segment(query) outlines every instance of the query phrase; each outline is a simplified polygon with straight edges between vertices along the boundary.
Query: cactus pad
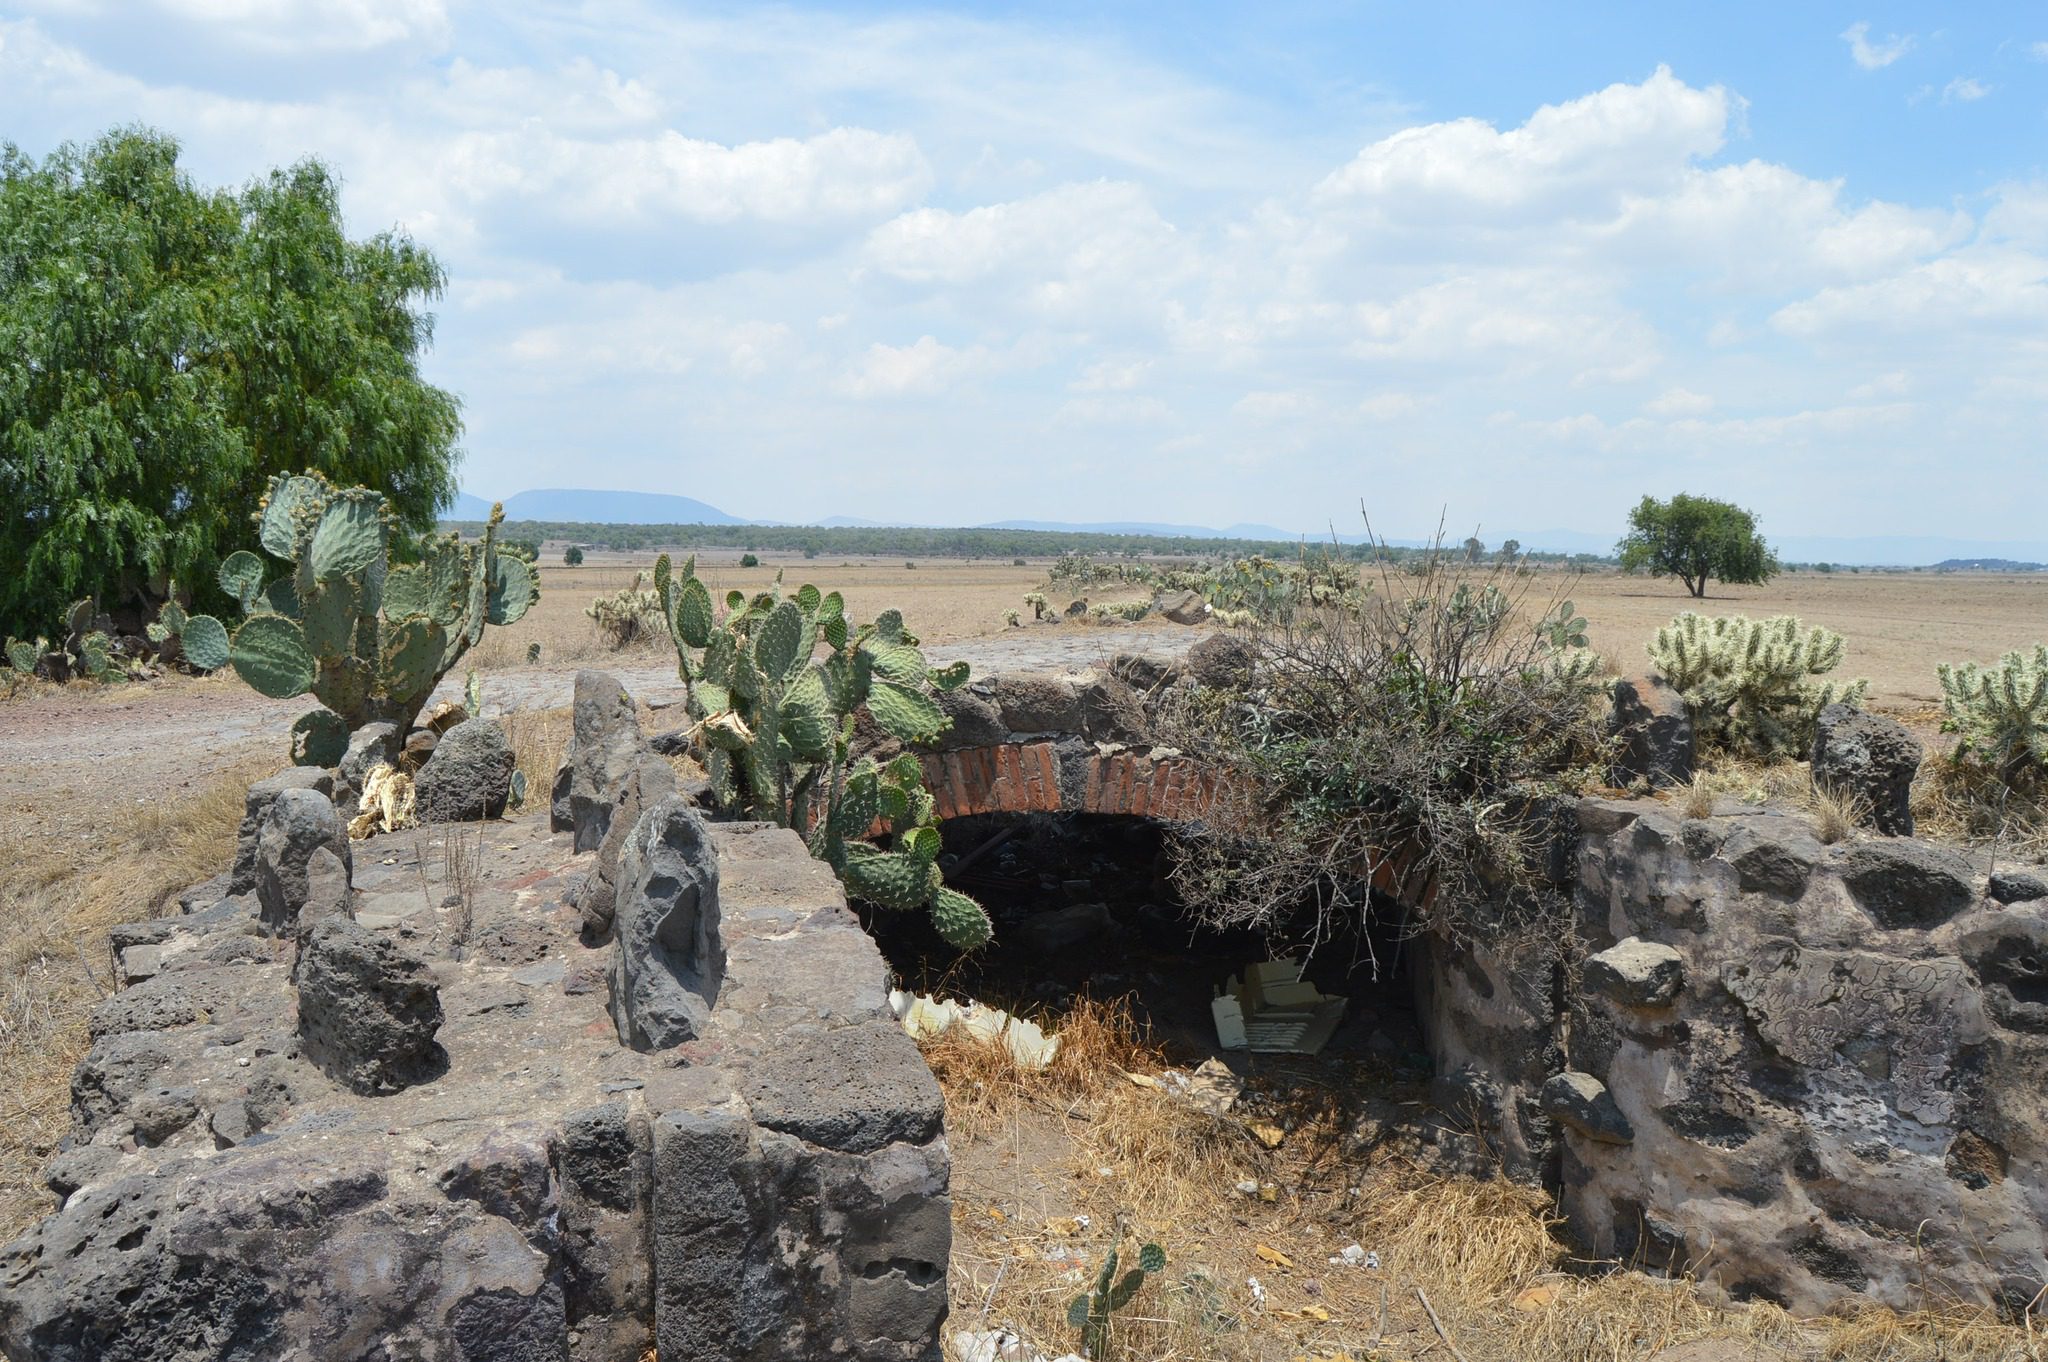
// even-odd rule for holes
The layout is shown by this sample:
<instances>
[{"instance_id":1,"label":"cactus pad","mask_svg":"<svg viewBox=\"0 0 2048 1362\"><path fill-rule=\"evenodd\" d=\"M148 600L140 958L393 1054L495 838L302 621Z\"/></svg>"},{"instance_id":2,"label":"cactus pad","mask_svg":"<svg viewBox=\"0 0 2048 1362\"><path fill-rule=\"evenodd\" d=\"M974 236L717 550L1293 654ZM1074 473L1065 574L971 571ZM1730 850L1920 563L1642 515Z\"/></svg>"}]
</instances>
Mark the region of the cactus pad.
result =
<instances>
[{"instance_id":1,"label":"cactus pad","mask_svg":"<svg viewBox=\"0 0 2048 1362\"><path fill-rule=\"evenodd\" d=\"M247 612L261 591L265 569L262 559L250 551L242 550L229 555L221 565L217 579L222 589L237 600Z\"/></svg>"},{"instance_id":2,"label":"cactus pad","mask_svg":"<svg viewBox=\"0 0 2048 1362\"><path fill-rule=\"evenodd\" d=\"M992 937L992 926L988 915L975 900L950 888L940 887L930 901L930 913L934 926L945 941L957 950L970 951L986 945Z\"/></svg>"},{"instance_id":3,"label":"cactus pad","mask_svg":"<svg viewBox=\"0 0 2048 1362\"><path fill-rule=\"evenodd\" d=\"M950 721L931 699L900 684L878 679L869 691L868 705L878 725L892 737L905 742L930 741L950 726Z\"/></svg>"},{"instance_id":4,"label":"cactus pad","mask_svg":"<svg viewBox=\"0 0 2048 1362\"><path fill-rule=\"evenodd\" d=\"M195 668L212 672L228 664L230 653L229 637L225 628L217 619L203 614L188 617L180 636L185 659Z\"/></svg>"},{"instance_id":5,"label":"cactus pad","mask_svg":"<svg viewBox=\"0 0 2048 1362\"><path fill-rule=\"evenodd\" d=\"M258 615L247 620L235 634L230 647L230 660L238 675L259 693L274 698L287 698L307 692L314 682L314 659L305 647L304 634L297 623L281 615Z\"/></svg>"},{"instance_id":6,"label":"cactus pad","mask_svg":"<svg viewBox=\"0 0 2048 1362\"><path fill-rule=\"evenodd\" d=\"M303 766L331 767L339 764L346 752L349 739L349 731L344 720L331 710L319 708L307 712L296 721L291 730L291 752L294 763Z\"/></svg>"},{"instance_id":7,"label":"cactus pad","mask_svg":"<svg viewBox=\"0 0 2048 1362\"><path fill-rule=\"evenodd\" d=\"M940 886L940 875L936 866L902 854L870 851L866 854L857 853L847 861L844 876L848 888L861 898L886 908L901 911L917 908L930 901Z\"/></svg>"}]
</instances>

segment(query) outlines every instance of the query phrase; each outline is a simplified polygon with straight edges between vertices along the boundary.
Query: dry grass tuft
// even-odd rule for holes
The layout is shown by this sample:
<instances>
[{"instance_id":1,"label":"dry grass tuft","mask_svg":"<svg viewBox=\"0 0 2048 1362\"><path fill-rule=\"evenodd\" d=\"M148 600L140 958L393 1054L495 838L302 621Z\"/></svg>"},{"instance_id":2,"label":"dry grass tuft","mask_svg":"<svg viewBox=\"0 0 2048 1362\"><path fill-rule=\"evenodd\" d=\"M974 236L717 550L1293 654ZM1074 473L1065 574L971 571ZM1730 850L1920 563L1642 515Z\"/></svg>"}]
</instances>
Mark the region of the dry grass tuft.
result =
<instances>
[{"instance_id":1,"label":"dry grass tuft","mask_svg":"<svg viewBox=\"0 0 2048 1362\"><path fill-rule=\"evenodd\" d=\"M2048 1362L2041 1339L1973 1313L1899 1315L1881 1311L1802 1322L1769 1305L1720 1305L1691 1283L1573 1259L1557 1237L1554 1207L1542 1192L1501 1179L1441 1175L1399 1155L1363 1154L1345 1144L1337 1107L1297 1106L1281 1146L1269 1150L1237 1115L1217 1117L1126 1075L1158 1073L1164 1056L1121 1002L1082 1001L1069 1013L1040 1019L1063 1036L1062 1056L1045 1072L1018 1069L1005 1049L951 1034L924 1047L945 1095L955 1166L952 1332L1007 1327L1049 1357L1079 1347L1065 1314L1110 1248L1155 1239L1168 1253L1167 1271L1150 1280L1114 1327L1108 1358L1286 1362L1449 1356L1417 1293L1424 1291L1450 1339L1470 1362L1584 1362L1588 1359L1646 1359L1672 1344L1713 1338L1733 1345L1727 1356L1837 1362ZM1352 1243L1378 1254L1377 1270L1327 1262ZM1237 1191L1240 1182L1271 1188L1255 1197Z\"/></svg>"},{"instance_id":2,"label":"dry grass tuft","mask_svg":"<svg viewBox=\"0 0 2048 1362\"><path fill-rule=\"evenodd\" d=\"M2009 788L1981 765L1932 756L1924 762L1912 788L1911 801L1917 835L1927 838L1962 843L1996 843L2001 859L2014 858L2025 861L2048 860L2048 803Z\"/></svg>"},{"instance_id":3,"label":"dry grass tuft","mask_svg":"<svg viewBox=\"0 0 2048 1362\"><path fill-rule=\"evenodd\" d=\"M55 845L46 837L0 832L0 1242L47 1209L38 1173L69 1122L66 1099L71 1071L87 1047L86 1022L91 1009L113 985L106 936L114 925L159 915L176 892L220 872L230 863L247 784L277 768L275 758L259 758L229 769L189 796L158 798L125 810L67 844Z\"/></svg>"},{"instance_id":4,"label":"dry grass tuft","mask_svg":"<svg viewBox=\"0 0 2048 1362\"><path fill-rule=\"evenodd\" d=\"M543 710L516 710L501 716L500 721L515 758L516 769L525 775L527 807L539 807L549 799L556 773L565 759L573 728L573 708L566 706Z\"/></svg>"},{"instance_id":5,"label":"dry grass tuft","mask_svg":"<svg viewBox=\"0 0 2048 1362\"><path fill-rule=\"evenodd\" d=\"M1823 844L1832 845L1852 838L1859 827L1867 825L1870 813L1866 802L1845 791L1840 791L1815 783L1811 789L1809 797L1814 818L1816 838Z\"/></svg>"},{"instance_id":6,"label":"dry grass tuft","mask_svg":"<svg viewBox=\"0 0 2048 1362\"><path fill-rule=\"evenodd\" d=\"M1699 820L1712 817L1717 794L1711 783L1696 772L1693 779L1681 791L1677 792L1683 815L1686 819Z\"/></svg>"}]
</instances>

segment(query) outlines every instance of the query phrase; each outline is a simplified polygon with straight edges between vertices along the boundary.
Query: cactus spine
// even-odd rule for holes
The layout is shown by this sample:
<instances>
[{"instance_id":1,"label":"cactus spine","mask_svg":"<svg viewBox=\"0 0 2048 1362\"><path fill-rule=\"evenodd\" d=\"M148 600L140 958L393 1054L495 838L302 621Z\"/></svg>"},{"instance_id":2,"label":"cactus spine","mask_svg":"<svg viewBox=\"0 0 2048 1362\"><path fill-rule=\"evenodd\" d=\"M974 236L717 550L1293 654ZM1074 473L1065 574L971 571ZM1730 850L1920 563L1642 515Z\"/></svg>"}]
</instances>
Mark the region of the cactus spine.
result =
<instances>
[{"instance_id":1,"label":"cactus spine","mask_svg":"<svg viewBox=\"0 0 2048 1362\"><path fill-rule=\"evenodd\" d=\"M806 584L784 597L779 574L774 589L750 597L730 591L721 620L691 557L678 568L663 554L654 567L654 585L675 646L689 714L696 723L715 799L724 810L806 831L814 855L832 865L851 893L897 911L926 908L949 944L969 950L990 939L988 917L972 899L944 887L937 865L941 843L932 799L915 756L904 753L885 767L868 760L849 765L857 712L864 710L881 730L901 742L930 741L951 725L932 694L956 689L968 680L966 663L933 669L893 609L863 627L849 624L841 596ZM884 851L864 841L879 822L887 826L892 845Z\"/></svg>"},{"instance_id":2,"label":"cactus spine","mask_svg":"<svg viewBox=\"0 0 2048 1362\"><path fill-rule=\"evenodd\" d=\"M247 618L231 633L209 616L189 616L184 625L188 653L199 666L224 641L225 661L258 692L278 699L311 692L325 707L302 718L292 731L294 760L321 765L340 756L334 742L366 723L386 720L408 729L441 677L480 639L486 625L510 625L523 616L539 593L533 566L496 548L503 507L495 507L481 539L465 543L455 534L427 542L419 562L394 566L389 562L390 523L382 495L364 488L338 489L316 474L275 477L256 515L263 551L288 565L284 573L266 584L264 559L245 550L231 555L220 567L220 586L240 601Z\"/></svg>"}]
</instances>

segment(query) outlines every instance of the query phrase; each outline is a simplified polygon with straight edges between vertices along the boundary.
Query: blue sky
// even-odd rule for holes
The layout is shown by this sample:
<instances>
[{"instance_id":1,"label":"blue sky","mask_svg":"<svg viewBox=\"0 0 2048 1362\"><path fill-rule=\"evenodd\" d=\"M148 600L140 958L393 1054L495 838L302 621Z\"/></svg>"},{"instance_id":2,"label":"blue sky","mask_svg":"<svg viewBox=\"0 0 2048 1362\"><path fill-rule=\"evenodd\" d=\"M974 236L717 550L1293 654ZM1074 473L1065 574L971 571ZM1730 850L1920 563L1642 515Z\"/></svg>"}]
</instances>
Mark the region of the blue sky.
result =
<instances>
[{"instance_id":1,"label":"blue sky","mask_svg":"<svg viewBox=\"0 0 2048 1362\"><path fill-rule=\"evenodd\" d=\"M528 6L424 0L0 0L0 135L34 152L134 120L177 133L199 178L230 184L308 154L340 171L352 231L401 226L441 255L454 277L427 372L466 401L465 485L487 496L558 484L678 492L759 518L1148 520L1353 528L1360 499L1389 533L1477 527L1488 540L1556 527L1608 532L1640 494L1689 490L1741 499L1781 535L1936 534L2038 541L2048 485L2048 14L2037 6L1171 5L708 7L611 0Z\"/></svg>"}]
</instances>

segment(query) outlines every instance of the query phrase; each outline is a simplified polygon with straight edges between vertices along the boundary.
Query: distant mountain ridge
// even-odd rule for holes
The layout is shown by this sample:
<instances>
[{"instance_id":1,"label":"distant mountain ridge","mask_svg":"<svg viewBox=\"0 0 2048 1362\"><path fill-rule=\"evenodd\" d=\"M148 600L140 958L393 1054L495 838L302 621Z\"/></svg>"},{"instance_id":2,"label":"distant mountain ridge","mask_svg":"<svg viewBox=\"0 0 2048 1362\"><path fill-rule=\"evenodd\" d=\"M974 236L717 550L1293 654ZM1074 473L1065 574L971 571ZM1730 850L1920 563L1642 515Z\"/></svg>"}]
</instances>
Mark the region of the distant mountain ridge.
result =
<instances>
[{"instance_id":1,"label":"distant mountain ridge","mask_svg":"<svg viewBox=\"0 0 2048 1362\"><path fill-rule=\"evenodd\" d=\"M627 491L583 489L537 489L520 492L504 500L505 519L512 520L602 524L753 524L699 500L678 495ZM461 520L479 520L488 517L492 501L465 491L459 494L447 518Z\"/></svg>"},{"instance_id":2,"label":"distant mountain ridge","mask_svg":"<svg viewBox=\"0 0 2048 1362\"><path fill-rule=\"evenodd\" d=\"M2048 561L2048 541L1980 541L1934 536L1766 536L1785 562L1838 564L1843 566L1976 567L2008 562L2013 570L2028 570L2031 564ZM535 489L505 499L507 521L635 525L686 524L721 525L789 525L795 522L741 518L697 499L670 494L588 489ZM1144 521L1075 522L1009 519L966 528L1273 542L1327 542L1330 532L1295 532L1264 524L1240 523L1223 528ZM1620 536L1559 529L1499 535L1482 529L1481 536L1490 550L1512 537L1524 551L1611 556ZM952 528L838 515L814 523L823 528ZM489 515L491 500L463 491L446 514L450 520L481 520ZM1426 540L1388 536L1385 542L1402 547L1416 547ZM1366 537L1361 534L1339 534L1338 542L1355 545Z\"/></svg>"}]
</instances>

